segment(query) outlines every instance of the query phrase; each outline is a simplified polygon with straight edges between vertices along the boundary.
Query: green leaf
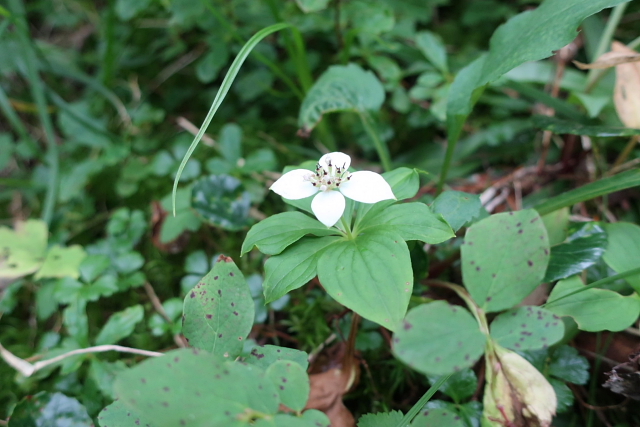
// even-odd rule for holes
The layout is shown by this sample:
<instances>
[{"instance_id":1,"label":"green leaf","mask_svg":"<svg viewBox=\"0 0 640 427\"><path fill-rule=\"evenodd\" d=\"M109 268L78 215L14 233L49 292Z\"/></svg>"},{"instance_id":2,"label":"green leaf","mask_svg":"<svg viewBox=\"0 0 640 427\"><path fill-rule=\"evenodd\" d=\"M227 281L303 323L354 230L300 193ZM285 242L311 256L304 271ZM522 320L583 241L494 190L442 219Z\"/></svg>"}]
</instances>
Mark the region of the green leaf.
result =
<instances>
[{"instance_id":1,"label":"green leaf","mask_svg":"<svg viewBox=\"0 0 640 427\"><path fill-rule=\"evenodd\" d=\"M518 304L540 284L546 270L549 259L549 246L546 230L538 214L533 210L524 210L516 212L504 213L493 215L471 226L467 231L461 251L463 281L471 295L481 308L488 312L500 311Z\"/></svg>"},{"instance_id":2,"label":"green leaf","mask_svg":"<svg viewBox=\"0 0 640 427\"><path fill-rule=\"evenodd\" d=\"M376 111L381 107L385 97L384 87L371 71L365 71L358 65L351 63L345 66L341 65L330 66L315 83L308 92L300 108L298 123L304 133L308 133L320 122L323 114L340 111L362 112L371 111Z\"/></svg>"},{"instance_id":3,"label":"green leaf","mask_svg":"<svg viewBox=\"0 0 640 427\"><path fill-rule=\"evenodd\" d=\"M579 277L574 277L558 282L552 291L544 308L560 316L570 316L575 320L581 330L592 332L605 330L614 331L620 331L631 325L640 316L640 299L637 294L626 297L609 290L593 288L580 292L554 303L554 300L584 287Z\"/></svg>"},{"instance_id":4,"label":"green leaf","mask_svg":"<svg viewBox=\"0 0 640 427\"><path fill-rule=\"evenodd\" d=\"M44 221L36 220L29 220L25 222L17 222L15 231L6 227L0 227L0 278L5 279L15 279L27 275L36 271L44 261L45 254L47 243L47 226Z\"/></svg>"},{"instance_id":5,"label":"green leaf","mask_svg":"<svg viewBox=\"0 0 640 427\"><path fill-rule=\"evenodd\" d=\"M59 278L67 276L75 278L78 278L80 274L80 265L87 254L81 246L75 245L66 248L56 245L48 250L45 260L43 264L35 275L35 279L46 278Z\"/></svg>"},{"instance_id":6,"label":"green leaf","mask_svg":"<svg viewBox=\"0 0 640 427\"><path fill-rule=\"evenodd\" d=\"M290 348L282 347L271 345L263 345L265 346L255 345L250 351L248 355L244 358L244 362L266 369L274 363L278 361L285 360L292 361L298 364L306 371L308 364L308 354L302 351Z\"/></svg>"},{"instance_id":7,"label":"green leaf","mask_svg":"<svg viewBox=\"0 0 640 427\"><path fill-rule=\"evenodd\" d=\"M76 399L68 397L61 393L40 392L35 395L27 397L19 402L11 414L8 426L13 427L52 426L87 427L91 427L93 424L84 406Z\"/></svg>"},{"instance_id":8,"label":"green leaf","mask_svg":"<svg viewBox=\"0 0 640 427\"><path fill-rule=\"evenodd\" d=\"M119 18L125 21L128 21L148 8L151 3L151 0L117 0L115 4L115 10Z\"/></svg>"},{"instance_id":9,"label":"green leaf","mask_svg":"<svg viewBox=\"0 0 640 427\"><path fill-rule=\"evenodd\" d=\"M223 126L218 137L218 143L220 147L220 152L225 159L230 163L237 164L237 162L242 156L242 139L243 135L242 128L238 125L234 123L228 123Z\"/></svg>"},{"instance_id":10,"label":"green leaf","mask_svg":"<svg viewBox=\"0 0 640 427\"><path fill-rule=\"evenodd\" d=\"M548 369L549 374L564 381L580 385L585 385L589 378L590 365L587 359L583 356L579 355L578 350L567 345L564 345L553 349Z\"/></svg>"},{"instance_id":11,"label":"green leaf","mask_svg":"<svg viewBox=\"0 0 640 427\"><path fill-rule=\"evenodd\" d=\"M104 408L98 415L97 419L101 427L138 427L142 426L149 427L156 427L161 424L150 423L149 419L143 417L136 411L124 405L123 401L117 400L110 405Z\"/></svg>"},{"instance_id":12,"label":"green leaf","mask_svg":"<svg viewBox=\"0 0 640 427\"><path fill-rule=\"evenodd\" d=\"M307 234L311 234L317 236L326 236L337 233L334 228L328 228L318 221L300 212L286 212L274 215L260 222L252 227L247 234L242 246L241 255L247 253L255 246L262 252L269 255L276 255L280 253L289 246Z\"/></svg>"},{"instance_id":13,"label":"green leaf","mask_svg":"<svg viewBox=\"0 0 640 427\"><path fill-rule=\"evenodd\" d=\"M441 427L446 425L448 427L465 427L465 424L459 415L455 412L444 409L431 409L422 411L416 416L411 424L411 427Z\"/></svg>"},{"instance_id":14,"label":"green leaf","mask_svg":"<svg viewBox=\"0 0 640 427\"><path fill-rule=\"evenodd\" d=\"M545 348L558 342L564 335L564 323L554 314L542 308L529 306L523 306L502 313L495 318L491 324L490 329L490 335L497 343L506 348L518 351Z\"/></svg>"},{"instance_id":15,"label":"green leaf","mask_svg":"<svg viewBox=\"0 0 640 427\"><path fill-rule=\"evenodd\" d=\"M544 215L562 208L572 206L577 203L592 199L601 196L633 187L640 186L640 170L636 169L621 173L611 177L601 179L573 190L570 190L559 195L551 198L539 204L534 207L540 215Z\"/></svg>"},{"instance_id":16,"label":"green leaf","mask_svg":"<svg viewBox=\"0 0 640 427\"><path fill-rule=\"evenodd\" d=\"M330 0L296 0L297 4L304 13L316 12L322 10L326 8Z\"/></svg>"},{"instance_id":17,"label":"green leaf","mask_svg":"<svg viewBox=\"0 0 640 427\"><path fill-rule=\"evenodd\" d=\"M397 200L402 200L414 197L418 192L420 184L419 175L417 170L404 167L400 167L382 174L383 177L391 187L394 194Z\"/></svg>"},{"instance_id":18,"label":"green leaf","mask_svg":"<svg viewBox=\"0 0 640 427\"><path fill-rule=\"evenodd\" d=\"M254 318L254 303L248 286L241 272L230 258L221 255L218 261L213 268L186 296L184 300L183 333L191 345L215 354L233 358L241 353L244 342L252 327Z\"/></svg>"},{"instance_id":19,"label":"green leaf","mask_svg":"<svg viewBox=\"0 0 640 427\"><path fill-rule=\"evenodd\" d=\"M569 219L569 209L566 207L541 216L548 234L550 246L554 246L564 242L568 235Z\"/></svg>"},{"instance_id":20,"label":"green leaf","mask_svg":"<svg viewBox=\"0 0 640 427\"><path fill-rule=\"evenodd\" d=\"M373 215L368 215L358 229L361 232L369 232L380 229L384 229L399 234L404 241L412 240L417 240L432 244L437 244L456 236L450 226L440 216L433 213L425 203L416 202L393 205Z\"/></svg>"},{"instance_id":21,"label":"green leaf","mask_svg":"<svg viewBox=\"0 0 640 427\"><path fill-rule=\"evenodd\" d=\"M553 388L556 395L557 403L557 407L556 409L557 413L561 413L565 412L573 406L574 400L574 395L571 389L563 382L554 378L550 378L549 382Z\"/></svg>"},{"instance_id":22,"label":"green leaf","mask_svg":"<svg viewBox=\"0 0 640 427\"><path fill-rule=\"evenodd\" d=\"M280 413L275 415L272 419L262 418L256 421L253 425L256 427L330 427L330 420L324 413L314 409L308 409L299 416L291 414L284 414Z\"/></svg>"},{"instance_id":23,"label":"green leaf","mask_svg":"<svg viewBox=\"0 0 640 427\"><path fill-rule=\"evenodd\" d=\"M82 261L79 267L80 275L81 279L85 282L89 283L94 281L108 269L110 265L111 261L109 257L105 255L87 255Z\"/></svg>"},{"instance_id":24,"label":"green leaf","mask_svg":"<svg viewBox=\"0 0 640 427\"><path fill-rule=\"evenodd\" d=\"M310 389L309 379L304 368L297 363L289 360L281 360L274 363L267 368L265 375L274 385L280 397L280 403L293 410L298 412L303 410L309 397Z\"/></svg>"},{"instance_id":25,"label":"green leaf","mask_svg":"<svg viewBox=\"0 0 640 427\"><path fill-rule=\"evenodd\" d=\"M344 12L358 32L368 33L378 35L384 32L388 32L394 27L395 19L392 8L384 2L373 0L353 0L343 5Z\"/></svg>"},{"instance_id":26,"label":"green leaf","mask_svg":"<svg viewBox=\"0 0 640 427\"><path fill-rule=\"evenodd\" d=\"M130 335L133 331L135 327L144 317L144 308L140 305L135 305L115 314L111 315L106 323L98 335L95 341L96 345L114 344Z\"/></svg>"},{"instance_id":27,"label":"green leaf","mask_svg":"<svg viewBox=\"0 0 640 427\"><path fill-rule=\"evenodd\" d=\"M476 392L478 385L478 380L475 373L472 369L466 368L452 374L439 389L438 391L443 393L452 398L458 404L468 399ZM428 377L431 384L434 384L441 377L432 375Z\"/></svg>"},{"instance_id":28,"label":"green leaf","mask_svg":"<svg viewBox=\"0 0 640 427\"><path fill-rule=\"evenodd\" d=\"M436 301L431 303L421 305L410 310L405 319L402 327L395 334L393 341L393 350L397 357L412 368L424 373L432 375L440 375L449 374L473 366L483 353L486 340L473 316L465 309L451 305L443 301Z\"/></svg>"},{"instance_id":29,"label":"green leaf","mask_svg":"<svg viewBox=\"0 0 640 427\"><path fill-rule=\"evenodd\" d=\"M373 414L366 414L361 417L358 421L358 427L397 427L402 420L403 416L402 412L398 411L393 411L389 412L381 412Z\"/></svg>"},{"instance_id":30,"label":"green leaf","mask_svg":"<svg viewBox=\"0 0 640 427\"><path fill-rule=\"evenodd\" d=\"M441 214L454 231L454 232L472 221L480 215L482 208L482 204L478 195L456 191L445 191L436 198L431 206L432 211L437 214Z\"/></svg>"},{"instance_id":31,"label":"green leaf","mask_svg":"<svg viewBox=\"0 0 640 427\"><path fill-rule=\"evenodd\" d=\"M212 44L209 41L210 49L197 63L195 69L198 80L203 83L209 83L217 79L219 73L223 67L227 64L229 57L229 52L226 44L221 40Z\"/></svg>"},{"instance_id":32,"label":"green leaf","mask_svg":"<svg viewBox=\"0 0 640 427\"><path fill-rule=\"evenodd\" d=\"M533 125L541 129L550 131L557 134L564 134L583 135L595 137L624 137L640 135L640 129L623 128L623 127L592 126L561 119L554 117L538 115L531 118Z\"/></svg>"},{"instance_id":33,"label":"green leaf","mask_svg":"<svg viewBox=\"0 0 640 427\"><path fill-rule=\"evenodd\" d=\"M417 33L414 40L415 40L416 45L423 55L443 74L448 74L447 55L446 49L442 41L439 36L429 31L422 31Z\"/></svg>"},{"instance_id":34,"label":"green leaf","mask_svg":"<svg viewBox=\"0 0 640 427\"><path fill-rule=\"evenodd\" d=\"M111 399L115 398L113 391L113 383L117 374L127 369L127 365L122 361L117 361L113 363L106 362L93 357L91 361L89 372L89 377L93 380L104 395Z\"/></svg>"},{"instance_id":35,"label":"green leaf","mask_svg":"<svg viewBox=\"0 0 640 427\"><path fill-rule=\"evenodd\" d=\"M608 235L608 247L603 257L608 266L618 273L623 273L639 266L638 260L640 260L640 227L636 224L622 222L618 223L605 224L605 229ZM624 278L637 292L640 292L640 274Z\"/></svg>"},{"instance_id":36,"label":"green leaf","mask_svg":"<svg viewBox=\"0 0 640 427\"><path fill-rule=\"evenodd\" d=\"M380 228L376 228L351 240L339 240L320 255L317 268L319 280L329 295L340 303L366 318L394 331L398 329L406 312L413 286L413 277L409 252L406 244L399 234Z\"/></svg>"},{"instance_id":37,"label":"green leaf","mask_svg":"<svg viewBox=\"0 0 640 427\"><path fill-rule=\"evenodd\" d=\"M317 264L320 257L327 248L337 243L341 239L338 237L328 236L320 238L303 238L288 248L280 254L269 258L265 264L265 279L263 284L266 303L275 301L289 292L302 286L317 275Z\"/></svg>"},{"instance_id":38,"label":"green leaf","mask_svg":"<svg viewBox=\"0 0 640 427\"><path fill-rule=\"evenodd\" d=\"M571 234L565 243L552 247L549 263L543 282L551 282L560 279L566 278L579 273L597 262L605 252L607 245L607 235L603 229L596 223L586 223L579 229Z\"/></svg>"},{"instance_id":39,"label":"green leaf","mask_svg":"<svg viewBox=\"0 0 640 427\"><path fill-rule=\"evenodd\" d=\"M195 349L181 349L167 353L163 356L146 360L133 368L121 373L117 377L114 388L119 399L128 407L158 426L174 426L187 425L196 427L248 425L247 414L258 412L268 415L274 415L278 409L278 394L270 381L264 378L263 372L258 367L232 362L224 362L220 357Z\"/></svg>"},{"instance_id":40,"label":"green leaf","mask_svg":"<svg viewBox=\"0 0 640 427\"><path fill-rule=\"evenodd\" d=\"M228 175L211 175L202 178L194 183L192 191L192 206L202 217L213 224L225 229L233 231L240 230L249 224L249 211L251 204L251 198L249 193L245 191L240 180Z\"/></svg>"},{"instance_id":41,"label":"green leaf","mask_svg":"<svg viewBox=\"0 0 640 427\"><path fill-rule=\"evenodd\" d=\"M78 299L73 301L67 306L63 312L63 323L67 330L68 334L72 337L81 345L88 345L88 318L86 312L86 300L82 299Z\"/></svg>"}]
</instances>

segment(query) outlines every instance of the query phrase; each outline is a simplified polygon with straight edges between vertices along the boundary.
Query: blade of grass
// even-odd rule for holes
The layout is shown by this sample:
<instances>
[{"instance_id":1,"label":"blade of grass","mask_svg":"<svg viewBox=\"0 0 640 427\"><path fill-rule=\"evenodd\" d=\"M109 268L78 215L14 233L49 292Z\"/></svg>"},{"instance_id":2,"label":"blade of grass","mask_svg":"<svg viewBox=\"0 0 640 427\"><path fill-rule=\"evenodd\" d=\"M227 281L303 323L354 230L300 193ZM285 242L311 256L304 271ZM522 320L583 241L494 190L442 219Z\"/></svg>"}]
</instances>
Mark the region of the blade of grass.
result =
<instances>
[{"instance_id":1,"label":"blade of grass","mask_svg":"<svg viewBox=\"0 0 640 427\"><path fill-rule=\"evenodd\" d=\"M438 390L449 378L451 374L445 375L439 378L427 391L411 409L407 413L403 418L395 427L408 427L413 419L420 411L424 406L435 394Z\"/></svg>"},{"instance_id":2,"label":"blade of grass","mask_svg":"<svg viewBox=\"0 0 640 427\"><path fill-rule=\"evenodd\" d=\"M577 203L622 190L640 185L640 169L635 169L615 175L611 177L601 179L595 182L591 183L549 199L542 203L534 207L541 216L565 207L571 206Z\"/></svg>"},{"instance_id":3,"label":"blade of grass","mask_svg":"<svg viewBox=\"0 0 640 427\"><path fill-rule=\"evenodd\" d=\"M29 29L26 18L26 11L22 0L9 0L10 8L13 12L13 17L19 41L22 46L22 56L25 63L27 76L30 86L31 94L34 99L38 109L38 115L44 130L45 135L47 142L47 158L50 170L49 171L48 184L42 214L42 218L49 226L51 222L55 205L57 200L59 167L59 155L52 121L47 109L44 85L38 73L37 62L32 40L29 33Z\"/></svg>"},{"instance_id":4,"label":"blade of grass","mask_svg":"<svg viewBox=\"0 0 640 427\"><path fill-rule=\"evenodd\" d=\"M173 215L176 216L176 194L178 182L187 162L197 146L212 120L214 115L224 99L237 75L243 63L254 47L263 39L267 36L277 31L290 27L290 24L282 23L277 23L263 29L258 32L245 44L236 57L225 77L208 113L201 127L182 160L173 183L172 198L172 205Z\"/></svg>"}]
</instances>

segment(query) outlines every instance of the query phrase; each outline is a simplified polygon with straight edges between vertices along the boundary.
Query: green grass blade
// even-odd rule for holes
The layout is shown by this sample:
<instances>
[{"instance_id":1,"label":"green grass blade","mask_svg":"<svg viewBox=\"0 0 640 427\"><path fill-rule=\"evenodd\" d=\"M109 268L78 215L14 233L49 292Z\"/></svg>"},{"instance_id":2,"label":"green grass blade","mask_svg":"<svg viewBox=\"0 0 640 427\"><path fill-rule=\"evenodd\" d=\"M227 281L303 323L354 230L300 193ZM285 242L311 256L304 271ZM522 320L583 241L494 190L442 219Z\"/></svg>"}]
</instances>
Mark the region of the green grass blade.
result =
<instances>
[{"instance_id":1,"label":"green grass blade","mask_svg":"<svg viewBox=\"0 0 640 427\"><path fill-rule=\"evenodd\" d=\"M413 407L407 413L396 427L408 427L413 419L420 411L424 406L438 390L449 378L451 374L447 375L444 375L437 380L427 391Z\"/></svg>"},{"instance_id":2,"label":"green grass blade","mask_svg":"<svg viewBox=\"0 0 640 427\"><path fill-rule=\"evenodd\" d=\"M23 51L22 53L26 68L27 77L29 81L32 95L38 110L38 115L44 129L45 136L47 141L47 156L50 169L49 173L47 190L42 214L42 218L47 224L51 223L53 212L57 198L58 186L59 164L59 155L52 121L47 108L44 85L38 73L37 60L34 47L29 32L24 4L22 0L10 0L10 8L14 14L14 22L16 26L16 32Z\"/></svg>"},{"instance_id":3,"label":"green grass blade","mask_svg":"<svg viewBox=\"0 0 640 427\"><path fill-rule=\"evenodd\" d=\"M207 115L201 127L190 146L187 152L182 160L173 184L172 197L172 203L173 215L176 216L176 196L177 186L181 175L188 161L204 134L217 110L223 101L238 73L243 63L254 47L265 37L277 31L290 27L290 24L282 23L277 23L263 29L256 33L243 47L235 59L226 75Z\"/></svg>"},{"instance_id":4,"label":"green grass blade","mask_svg":"<svg viewBox=\"0 0 640 427\"><path fill-rule=\"evenodd\" d=\"M640 186L640 169L630 170L614 176L602 179L567 192L552 198L534 207L541 216L565 207L571 206L577 203L636 186Z\"/></svg>"}]
</instances>

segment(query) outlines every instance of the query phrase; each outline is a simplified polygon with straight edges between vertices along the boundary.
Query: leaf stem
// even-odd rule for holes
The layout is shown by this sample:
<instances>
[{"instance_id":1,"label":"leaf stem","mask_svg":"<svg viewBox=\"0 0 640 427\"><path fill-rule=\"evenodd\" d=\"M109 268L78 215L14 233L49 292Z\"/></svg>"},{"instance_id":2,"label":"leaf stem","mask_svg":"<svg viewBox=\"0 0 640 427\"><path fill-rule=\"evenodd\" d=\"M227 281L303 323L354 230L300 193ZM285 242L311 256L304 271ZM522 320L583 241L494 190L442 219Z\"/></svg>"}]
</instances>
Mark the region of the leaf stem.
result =
<instances>
[{"instance_id":1,"label":"leaf stem","mask_svg":"<svg viewBox=\"0 0 640 427\"><path fill-rule=\"evenodd\" d=\"M444 375L437 380L418 401L407 413L403 418L395 427L408 427L413 419L420 411L424 406L438 390L449 378L453 374L447 374L449 375Z\"/></svg>"},{"instance_id":2,"label":"leaf stem","mask_svg":"<svg viewBox=\"0 0 640 427\"><path fill-rule=\"evenodd\" d=\"M364 128L367 133L373 141L377 152L382 164L384 170L387 171L391 170L392 166L389 152L388 148L384 142L379 138L378 134L371 124L369 115L364 112L358 112L359 115L362 122Z\"/></svg>"},{"instance_id":3,"label":"leaf stem","mask_svg":"<svg viewBox=\"0 0 640 427\"><path fill-rule=\"evenodd\" d=\"M640 274L640 267L621 273L599 280L567 294L563 295L556 299L547 303L542 305L541 307L546 308L551 305L555 305L559 301L584 291L607 284L614 281L638 274Z\"/></svg>"}]
</instances>

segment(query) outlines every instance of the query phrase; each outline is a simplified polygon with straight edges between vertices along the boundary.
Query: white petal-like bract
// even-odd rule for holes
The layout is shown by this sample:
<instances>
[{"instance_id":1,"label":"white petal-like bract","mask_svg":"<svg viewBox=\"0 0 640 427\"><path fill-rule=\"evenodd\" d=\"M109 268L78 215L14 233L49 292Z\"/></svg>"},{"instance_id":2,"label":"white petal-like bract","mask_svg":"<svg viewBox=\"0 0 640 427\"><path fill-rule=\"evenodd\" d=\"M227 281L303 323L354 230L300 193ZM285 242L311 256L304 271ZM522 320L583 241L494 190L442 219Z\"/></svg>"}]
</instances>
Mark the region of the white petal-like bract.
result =
<instances>
[{"instance_id":1,"label":"white petal-like bract","mask_svg":"<svg viewBox=\"0 0 640 427\"><path fill-rule=\"evenodd\" d=\"M348 169L350 166L351 159L349 155L339 152L332 152L322 156L319 161L319 164L324 167L328 167L330 162L333 167L340 167L343 171Z\"/></svg>"},{"instance_id":2,"label":"white petal-like bract","mask_svg":"<svg viewBox=\"0 0 640 427\"><path fill-rule=\"evenodd\" d=\"M360 171L352 173L349 181L343 183L339 188L340 192L345 196L353 200L364 203L376 203L383 200L392 200L396 199L391 188L381 175L370 171Z\"/></svg>"},{"instance_id":3,"label":"white petal-like bract","mask_svg":"<svg viewBox=\"0 0 640 427\"><path fill-rule=\"evenodd\" d=\"M273 184L270 189L279 195L287 199L294 200L305 198L310 196L318 192L318 188L314 187L312 183L305 178L314 173L306 169L296 169L286 173L276 181Z\"/></svg>"},{"instance_id":4,"label":"white petal-like bract","mask_svg":"<svg viewBox=\"0 0 640 427\"><path fill-rule=\"evenodd\" d=\"M312 210L318 220L328 227L335 225L341 217L345 209L345 200L343 195L336 191L319 192L313 199L311 205Z\"/></svg>"}]
</instances>

